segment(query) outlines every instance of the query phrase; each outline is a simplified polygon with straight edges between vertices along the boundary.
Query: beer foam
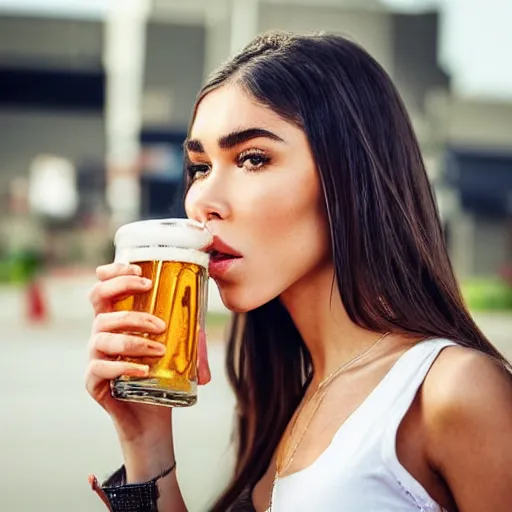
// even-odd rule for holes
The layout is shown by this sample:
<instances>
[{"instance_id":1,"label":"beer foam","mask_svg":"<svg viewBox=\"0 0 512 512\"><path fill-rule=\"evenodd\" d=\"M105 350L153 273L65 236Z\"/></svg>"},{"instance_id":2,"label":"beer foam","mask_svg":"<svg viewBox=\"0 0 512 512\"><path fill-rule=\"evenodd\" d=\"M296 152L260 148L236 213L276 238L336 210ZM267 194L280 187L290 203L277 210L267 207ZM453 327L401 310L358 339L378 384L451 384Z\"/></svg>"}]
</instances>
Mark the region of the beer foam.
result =
<instances>
[{"instance_id":1,"label":"beer foam","mask_svg":"<svg viewBox=\"0 0 512 512\"><path fill-rule=\"evenodd\" d=\"M186 219L159 219L134 222L120 227L115 236L114 243L117 249L150 247L153 248L158 247L190 249L198 251L203 250L212 243L213 237L211 233L205 229L203 225L197 222Z\"/></svg>"},{"instance_id":2,"label":"beer foam","mask_svg":"<svg viewBox=\"0 0 512 512\"><path fill-rule=\"evenodd\" d=\"M147 261L171 261L191 263L201 266L208 270L209 254L198 250L173 247L149 246L147 247L124 247L116 250L115 263L133 263Z\"/></svg>"}]
</instances>

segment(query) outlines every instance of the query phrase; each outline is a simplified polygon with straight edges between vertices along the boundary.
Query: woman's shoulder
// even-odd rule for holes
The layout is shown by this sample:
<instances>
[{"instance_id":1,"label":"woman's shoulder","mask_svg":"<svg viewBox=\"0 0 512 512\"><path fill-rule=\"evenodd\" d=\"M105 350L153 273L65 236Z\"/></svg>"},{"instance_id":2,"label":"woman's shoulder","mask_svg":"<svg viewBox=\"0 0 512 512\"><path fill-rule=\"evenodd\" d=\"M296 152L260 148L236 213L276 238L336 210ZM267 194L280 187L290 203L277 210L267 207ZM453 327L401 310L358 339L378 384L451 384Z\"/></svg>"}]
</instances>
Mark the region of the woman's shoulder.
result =
<instances>
[{"instance_id":1,"label":"woman's shoulder","mask_svg":"<svg viewBox=\"0 0 512 512\"><path fill-rule=\"evenodd\" d=\"M458 346L450 346L441 351L425 380L420 394L421 420L425 442L424 449L429 465L448 485L460 508L466 510L509 510L512 493L512 451L509 446L512 435L512 374L503 364L475 350Z\"/></svg>"},{"instance_id":2,"label":"woman's shoulder","mask_svg":"<svg viewBox=\"0 0 512 512\"><path fill-rule=\"evenodd\" d=\"M424 395L428 405L438 412L444 410L449 411L453 406L474 407L482 404L483 398L486 403L490 400L498 401L509 398L512 391L512 374L501 362L477 350L455 344L446 346L439 354L432 366L425 380L424 387Z\"/></svg>"},{"instance_id":3,"label":"woman's shoulder","mask_svg":"<svg viewBox=\"0 0 512 512\"><path fill-rule=\"evenodd\" d=\"M424 382L421 394L423 417L434 452L442 452L448 443L474 443L477 438L479 442L490 441L497 435L502 438L506 434L512 438L512 374L502 363L476 350L458 345L453 345L443 349L432 366Z\"/></svg>"}]
</instances>

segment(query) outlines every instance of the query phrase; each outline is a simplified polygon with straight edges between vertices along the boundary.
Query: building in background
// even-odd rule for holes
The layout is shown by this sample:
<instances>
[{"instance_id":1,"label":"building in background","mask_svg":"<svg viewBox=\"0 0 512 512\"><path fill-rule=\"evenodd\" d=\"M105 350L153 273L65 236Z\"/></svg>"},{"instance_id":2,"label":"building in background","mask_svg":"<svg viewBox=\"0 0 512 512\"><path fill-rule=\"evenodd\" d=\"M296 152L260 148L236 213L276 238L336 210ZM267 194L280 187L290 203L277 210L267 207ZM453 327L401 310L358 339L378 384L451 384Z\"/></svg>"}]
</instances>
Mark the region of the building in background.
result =
<instances>
[{"instance_id":1,"label":"building in background","mask_svg":"<svg viewBox=\"0 0 512 512\"><path fill-rule=\"evenodd\" d=\"M138 216L146 217L183 215L181 200L181 148L195 96L207 74L261 31L276 29L304 32L322 30L343 34L364 46L390 73L403 96L414 123L437 195L455 267L460 276L498 273L512 258L510 227L511 207L512 96L486 91L468 71L467 52L457 41L466 38L471 19L454 15L457 2L446 0L209 0L128 0L121 2L10 1L0 0L0 55L0 206L4 223L9 217L7 191L12 181L28 175L32 161L44 152L70 160L76 167L80 201L74 220L54 229L53 243L64 253L58 261L75 260L93 264L106 257L113 230L119 222ZM484 9L490 26L480 28L480 38L500 49L499 29L499 2L487 2ZM479 13L466 6L465 13Z\"/></svg>"}]
</instances>

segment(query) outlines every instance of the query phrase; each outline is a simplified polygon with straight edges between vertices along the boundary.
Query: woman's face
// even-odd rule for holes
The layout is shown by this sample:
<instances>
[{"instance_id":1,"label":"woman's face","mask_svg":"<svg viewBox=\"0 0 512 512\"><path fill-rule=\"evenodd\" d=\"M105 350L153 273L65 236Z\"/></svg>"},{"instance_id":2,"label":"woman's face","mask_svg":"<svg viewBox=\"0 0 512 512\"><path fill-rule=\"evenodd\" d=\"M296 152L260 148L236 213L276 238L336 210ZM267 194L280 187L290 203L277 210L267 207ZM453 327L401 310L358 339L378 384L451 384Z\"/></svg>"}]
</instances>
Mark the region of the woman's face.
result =
<instances>
[{"instance_id":1,"label":"woman's face","mask_svg":"<svg viewBox=\"0 0 512 512\"><path fill-rule=\"evenodd\" d=\"M306 137L303 131L253 99L237 85L226 85L209 93L200 103L186 145L189 161L189 174L193 181L186 198L185 204L188 217L202 222L206 221L215 238L209 274L217 281L224 304L231 310L241 312L253 310L290 289L298 283L307 281L330 262L329 236L322 191L315 165Z\"/></svg>"}]
</instances>

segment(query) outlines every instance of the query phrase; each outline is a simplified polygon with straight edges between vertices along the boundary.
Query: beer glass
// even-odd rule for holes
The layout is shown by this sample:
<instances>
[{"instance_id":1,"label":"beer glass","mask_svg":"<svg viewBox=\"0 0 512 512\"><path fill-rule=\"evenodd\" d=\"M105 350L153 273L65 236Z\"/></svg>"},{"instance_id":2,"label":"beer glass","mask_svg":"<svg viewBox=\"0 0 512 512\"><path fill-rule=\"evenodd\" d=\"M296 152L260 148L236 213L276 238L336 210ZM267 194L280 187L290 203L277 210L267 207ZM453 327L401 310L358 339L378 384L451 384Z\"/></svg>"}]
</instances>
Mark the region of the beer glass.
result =
<instances>
[{"instance_id":1,"label":"beer glass","mask_svg":"<svg viewBox=\"0 0 512 512\"><path fill-rule=\"evenodd\" d=\"M158 358L136 358L127 360L150 365L149 377L142 378L123 376L110 382L112 394L116 399L175 407L193 405L197 399L197 380L196 371L198 338L200 330L204 329L205 314L207 307L207 290L209 254L203 250L212 242L212 235L200 224L186 219L163 219L134 222L120 227L115 236L116 262L136 264L140 266L143 276L152 280L153 286L150 291L122 298L116 304L114 309L146 312L158 316L166 322L167 328L163 334L145 336L166 346L165 356Z\"/></svg>"}]
</instances>

